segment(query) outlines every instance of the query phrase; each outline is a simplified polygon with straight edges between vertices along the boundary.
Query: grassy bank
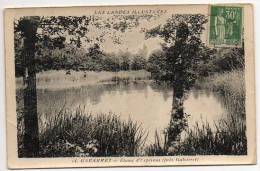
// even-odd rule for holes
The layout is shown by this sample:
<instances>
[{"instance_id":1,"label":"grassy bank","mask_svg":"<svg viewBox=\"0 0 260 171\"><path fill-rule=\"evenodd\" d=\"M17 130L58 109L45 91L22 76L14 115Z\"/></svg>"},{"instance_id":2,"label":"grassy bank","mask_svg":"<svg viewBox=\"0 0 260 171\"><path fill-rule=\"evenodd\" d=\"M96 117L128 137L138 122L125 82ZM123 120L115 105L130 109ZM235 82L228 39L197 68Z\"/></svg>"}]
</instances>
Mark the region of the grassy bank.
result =
<instances>
[{"instance_id":1,"label":"grassy bank","mask_svg":"<svg viewBox=\"0 0 260 171\"><path fill-rule=\"evenodd\" d=\"M208 89L231 95L234 97L236 96L242 98L246 97L245 96L245 82L244 71L238 70L234 70L230 72L228 72L215 74L208 77L203 80L202 82L200 81L194 86L198 88Z\"/></svg>"},{"instance_id":2,"label":"grassy bank","mask_svg":"<svg viewBox=\"0 0 260 171\"><path fill-rule=\"evenodd\" d=\"M220 100L227 111L226 117L216 121L214 132L211 127L210 129L208 122L204 122L201 127L197 126L188 130L186 138L177 149L179 154L210 154L223 155L227 154L232 155L243 155L247 154L246 122L245 113L245 84L244 71L238 70L234 70L232 71L223 73L219 73L206 78L204 82L200 84L201 88L205 89L209 89L218 92L222 95Z\"/></svg>"},{"instance_id":3,"label":"grassy bank","mask_svg":"<svg viewBox=\"0 0 260 171\"><path fill-rule=\"evenodd\" d=\"M82 110L79 109L74 113L64 110L54 116L50 116L47 118L41 117L39 124L40 124L40 156L45 157L63 157L86 156L134 156L138 155L146 139L146 133L142 130L141 126L132 120L124 121L114 114L100 114L95 116L90 113L85 114ZM23 133L22 120L21 120L18 128L19 156L22 157L23 153L22 137Z\"/></svg>"},{"instance_id":4,"label":"grassy bank","mask_svg":"<svg viewBox=\"0 0 260 171\"><path fill-rule=\"evenodd\" d=\"M215 128L210 127L208 122L204 122L202 125L198 123L192 128L188 128L184 133L184 137L180 142L176 142L174 146L167 147L167 133L163 136L159 136L156 133L155 143L150 145L151 146L146 147L146 154L150 156L164 156L187 155L185 156L194 155L246 155L247 153L246 126L244 122L238 121L233 117L232 118L233 122L230 122L225 119L223 119L216 121Z\"/></svg>"},{"instance_id":5,"label":"grassy bank","mask_svg":"<svg viewBox=\"0 0 260 171\"><path fill-rule=\"evenodd\" d=\"M235 70L233 71L220 74L216 74L206 78L201 82L194 87L202 89L207 89L219 92L222 98L221 101L223 105L227 110L226 117L219 120L215 122L215 128L210 127L208 121L203 121L203 123L198 123L193 127L187 127L185 131L182 139L180 142L176 142L174 146L168 147L166 146L167 142L167 131L164 136L158 136L156 133L155 143L146 148L146 153L151 156L158 155L243 155L247 154L246 122L245 113L245 95L244 72L242 71Z\"/></svg>"},{"instance_id":6,"label":"grassy bank","mask_svg":"<svg viewBox=\"0 0 260 171\"><path fill-rule=\"evenodd\" d=\"M240 120L236 120L233 114L230 119L232 120L231 122L226 120L227 119L222 119L216 122L215 127L214 132L207 122L203 123L203 125L199 127L198 124L193 128L187 130L187 134L183 141L179 144L173 152L176 155L246 155L247 153L246 124Z\"/></svg>"},{"instance_id":7,"label":"grassy bank","mask_svg":"<svg viewBox=\"0 0 260 171\"><path fill-rule=\"evenodd\" d=\"M216 74L211 76L207 78L198 86L203 89L208 89L212 91L218 92L222 95L219 97L223 97L220 100L225 107L228 111L230 115L232 115L236 118L242 119L245 120L245 82L244 71L238 70L233 70L233 71L220 74Z\"/></svg>"},{"instance_id":8,"label":"grassy bank","mask_svg":"<svg viewBox=\"0 0 260 171\"><path fill-rule=\"evenodd\" d=\"M63 70L48 70L50 71L46 71L38 73L37 74L36 79L37 89L63 89L77 87L94 84L101 82L112 82L110 81L117 82L122 81L126 82L131 81L146 80L150 79L151 75L150 73L144 70L132 71L127 71L111 72L103 71L99 72L89 71L83 72L85 71L70 71L70 72ZM23 88L23 81L22 77L18 77L20 78L16 78L16 88L18 89Z\"/></svg>"}]
</instances>

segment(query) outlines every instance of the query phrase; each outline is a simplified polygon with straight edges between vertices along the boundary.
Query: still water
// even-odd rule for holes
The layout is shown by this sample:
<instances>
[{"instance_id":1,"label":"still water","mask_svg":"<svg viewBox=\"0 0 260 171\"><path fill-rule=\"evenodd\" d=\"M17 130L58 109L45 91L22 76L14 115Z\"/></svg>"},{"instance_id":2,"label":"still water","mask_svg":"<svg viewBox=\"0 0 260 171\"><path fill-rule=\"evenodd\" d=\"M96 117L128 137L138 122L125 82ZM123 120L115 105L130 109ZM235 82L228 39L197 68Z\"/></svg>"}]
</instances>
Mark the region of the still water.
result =
<instances>
[{"instance_id":1,"label":"still water","mask_svg":"<svg viewBox=\"0 0 260 171\"><path fill-rule=\"evenodd\" d=\"M155 131L163 131L168 125L170 121L170 115L172 107L172 100L173 92L171 87L150 82L143 82L139 83L118 84L112 83L92 85L76 88L60 90L38 90L37 94L38 98L38 112L41 114L53 114L62 109L74 109L79 107L83 108L84 106L86 112L91 112L92 114L103 113L113 113L120 116L122 119L126 120L130 118L135 121L141 124L143 129L149 132L147 143L151 143L154 142L154 137ZM189 128L195 126L195 122L202 123L202 121L206 121L213 127L215 121L219 120L226 113L225 108L221 101L220 95L203 90L192 90L186 94L186 99L184 103L184 109L185 113L189 114L188 121Z\"/></svg>"},{"instance_id":2,"label":"still water","mask_svg":"<svg viewBox=\"0 0 260 171\"><path fill-rule=\"evenodd\" d=\"M137 83L130 83L126 84L122 83L118 84L114 83L106 83L60 90L47 90L41 89L37 90L38 112L40 114L52 115L59 112L62 109L69 109L73 110L80 107L82 109L84 108L85 112L91 113L94 115L100 113L106 113L104 114L112 113L120 116L121 119L126 120L130 119L141 124L143 129L150 133L147 138L147 143L151 143L154 142L154 137L155 131L163 132L164 129L169 125L171 113L173 92L171 87L165 85L161 85L151 82L141 82ZM190 115L188 118L188 124L190 128L196 125L196 122L200 124L207 121L214 130L214 122L224 117L224 114L227 113L221 99L221 95L204 90L193 90L185 94L186 96L184 103L184 112ZM18 97L22 91L17 90ZM18 105L22 106L21 101Z\"/></svg>"}]
</instances>

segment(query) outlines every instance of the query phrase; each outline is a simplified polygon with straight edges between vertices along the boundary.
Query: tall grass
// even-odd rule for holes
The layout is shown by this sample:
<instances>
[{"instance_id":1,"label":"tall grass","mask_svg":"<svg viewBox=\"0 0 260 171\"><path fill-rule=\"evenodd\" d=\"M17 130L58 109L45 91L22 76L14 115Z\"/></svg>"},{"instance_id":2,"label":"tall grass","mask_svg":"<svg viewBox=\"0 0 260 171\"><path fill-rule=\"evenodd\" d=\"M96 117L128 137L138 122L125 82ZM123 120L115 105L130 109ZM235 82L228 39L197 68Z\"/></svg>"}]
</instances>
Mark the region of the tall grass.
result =
<instances>
[{"instance_id":1,"label":"tall grass","mask_svg":"<svg viewBox=\"0 0 260 171\"><path fill-rule=\"evenodd\" d=\"M214 91L218 91L223 93L231 95L233 97L237 97L244 98L245 96L245 82L244 71L242 70L233 70L233 71L221 73L218 73L210 76L203 80L203 82L199 82L197 86L198 87L199 86L200 88L209 89Z\"/></svg>"},{"instance_id":2,"label":"tall grass","mask_svg":"<svg viewBox=\"0 0 260 171\"><path fill-rule=\"evenodd\" d=\"M140 125L130 119L126 121L122 121L119 117L113 114L99 114L94 116L90 113L84 113L82 109L78 109L73 113L67 110L63 110L54 116L43 118L40 123L40 156L45 157L63 157L86 156L136 156L144 144L147 136ZM22 149L20 149L20 156L22 156ZM22 131L20 131L21 135Z\"/></svg>"},{"instance_id":3,"label":"tall grass","mask_svg":"<svg viewBox=\"0 0 260 171\"><path fill-rule=\"evenodd\" d=\"M165 132L162 134L158 133L158 131L155 131L154 143L149 145L145 147L145 154L149 156L164 156L168 155L167 138L167 132Z\"/></svg>"},{"instance_id":4,"label":"tall grass","mask_svg":"<svg viewBox=\"0 0 260 171\"><path fill-rule=\"evenodd\" d=\"M244 71L234 70L233 71L220 74L216 74L206 78L203 82L196 86L196 88L211 89L209 90L220 92L222 105L227 109L227 113L225 117L215 122L214 128L210 126L207 121L202 121L202 123L197 122L195 126L187 128L183 134L183 136L180 141L173 146L167 148L167 132L164 133L164 139L157 135L155 137L155 143L149 146L146 151L148 155L154 156L155 155L243 155L247 154L246 120L245 115L245 96Z\"/></svg>"},{"instance_id":5,"label":"tall grass","mask_svg":"<svg viewBox=\"0 0 260 171\"><path fill-rule=\"evenodd\" d=\"M156 133L155 138L155 143L150 145L146 149L146 154L150 156L163 156L186 155L243 155L247 154L247 148L246 127L245 123L235 119L235 117L232 117L232 122L227 121L226 119L222 119L218 121L214 124L215 129L211 127L208 122L203 122L202 124L197 122L193 128L189 128L184 132L183 137L181 141L175 144L175 146L167 147L167 133L165 133L163 138L157 135Z\"/></svg>"},{"instance_id":6,"label":"tall grass","mask_svg":"<svg viewBox=\"0 0 260 171\"><path fill-rule=\"evenodd\" d=\"M209 89L213 91L220 92L218 93L222 94L222 99L219 99L228 111L231 114L235 117L240 117L244 119L245 121L245 80L244 71L240 70L232 70L234 71L227 72L220 74L216 74L209 77L204 81L200 85L201 88L205 89Z\"/></svg>"},{"instance_id":7,"label":"tall grass","mask_svg":"<svg viewBox=\"0 0 260 171\"><path fill-rule=\"evenodd\" d=\"M178 146L169 154L180 155L246 155L247 151L246 126L245 123L235 119L235 117L231 116L231 122L224 119L219 120L215 125L215 129L212 129L207 122L203 123L201 127L197 122L195 127L187 130L186 136L182 142L180 142Z\"/></svg>"}]
</instances>

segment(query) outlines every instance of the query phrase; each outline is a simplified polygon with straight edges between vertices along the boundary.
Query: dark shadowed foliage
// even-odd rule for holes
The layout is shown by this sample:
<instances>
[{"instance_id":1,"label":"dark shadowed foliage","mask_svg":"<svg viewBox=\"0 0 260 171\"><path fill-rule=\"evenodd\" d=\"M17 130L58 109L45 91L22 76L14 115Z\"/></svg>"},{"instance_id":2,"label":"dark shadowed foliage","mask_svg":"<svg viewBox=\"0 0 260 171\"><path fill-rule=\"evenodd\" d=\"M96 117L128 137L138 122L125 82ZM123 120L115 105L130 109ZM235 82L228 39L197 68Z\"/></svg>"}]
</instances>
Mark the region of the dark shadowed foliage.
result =
<instances>
[{"instance_id":1,"label":"dark shadowed foliage","mask_svg":"<svg viewBox=\"0 0 260 171\"><path fill-rule=\"evenodd\" d=\"M60 111L57 115L40 119L40 148L39 155L43 157L54 157L99 156L135 156L141 154L141 149L146 139L146 134L140 125L130 119L126 121L121 120L119 117L111 113L107 115L105 114L99 114L95 116L90 113L86 115L81 109L77 109L75 113L66 110ZM21 119L19 123L20 126L18 130L19 150L18 148L19 157L24 157L23 144L20 137L24 134Z\"/></svg>"}]
</instances>

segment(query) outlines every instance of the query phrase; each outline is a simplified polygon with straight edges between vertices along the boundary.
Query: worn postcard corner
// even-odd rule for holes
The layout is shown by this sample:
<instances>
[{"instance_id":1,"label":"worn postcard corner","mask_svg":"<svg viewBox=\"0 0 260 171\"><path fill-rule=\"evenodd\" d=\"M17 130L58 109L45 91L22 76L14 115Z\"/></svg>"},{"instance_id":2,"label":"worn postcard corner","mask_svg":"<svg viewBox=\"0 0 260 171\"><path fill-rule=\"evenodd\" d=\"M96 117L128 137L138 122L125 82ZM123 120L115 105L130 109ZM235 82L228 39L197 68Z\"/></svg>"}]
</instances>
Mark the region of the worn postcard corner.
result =
<instances>
[{"instance_id":1,"label":"worn postcard corner","mask_svg":"<svg viewBox=\"0 0 260 171\"><path fill-rule=\"evenodd\" d=\"M41 8L18 8L5 10L6 99L8 167L12 169L29 168L91 167L160 166L193 165L232 165L256 163L255 99L253 13L253 4L210 4L190 5L150 5Z\"/></svg>"}]
</instances>

